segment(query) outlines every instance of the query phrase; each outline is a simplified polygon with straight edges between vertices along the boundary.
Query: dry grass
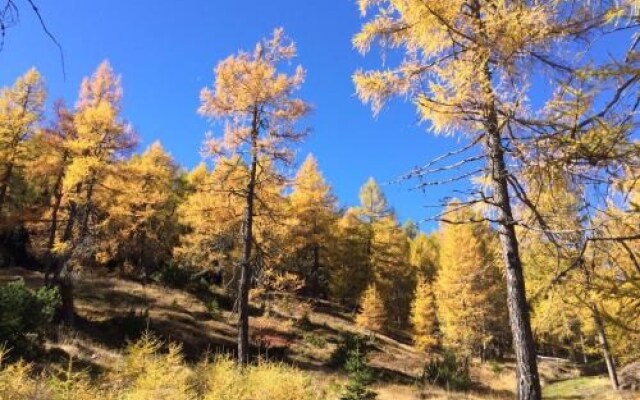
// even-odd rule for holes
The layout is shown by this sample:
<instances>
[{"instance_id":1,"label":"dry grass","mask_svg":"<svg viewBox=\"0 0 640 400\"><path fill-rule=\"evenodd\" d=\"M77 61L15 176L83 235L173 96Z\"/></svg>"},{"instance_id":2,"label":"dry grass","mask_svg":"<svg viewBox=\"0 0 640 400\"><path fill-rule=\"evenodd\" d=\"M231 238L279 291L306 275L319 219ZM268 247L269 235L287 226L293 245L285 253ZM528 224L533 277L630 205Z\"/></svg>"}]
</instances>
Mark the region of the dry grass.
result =
<instances>
[{"instance_id":1,"label":"dry grass","mask_svg":"<svg viewBox=\"0 0 640 400\"><path fill-rule=\"evenodd\" d=\"M185 363L178 345L169 345L167 351L161 351L162 344L151 337L147 336L129 346L124 357L107 373L102 374L95 380L82 371L76 372L71 364L65 370L47 369L40 374L35 373L32 366L23 362L3 366L0 370L0 400L91 400L96 399L147 400L153 399L164 400L324 400L328 394L323 388L316 386L309 376L300 371L284 365L268 363L262 363L240 370L229 358L222 356L200 363L194 368Z\"/></svg>"},{"instance_id":2,"label":"dry grass","mask_svg":"<svg viewBox=\"0 0 640 400\"><path fill-rule=\"evenodd\" d=\"M112 398L137 400L145 398L230 400L261 399L297 399L285 396L291 392L306 400L308 395L322 395L318 399L336 399L346 378L343 374L327 367L327 362L345 332L366 334L353 323L353 315L329 303L321 302L312 307L295 299L278 300L270 304L268 313L251 318L254 352L268 358L275 358L299 369L294 369L283 364L264 363L240 376L229 360L221 357L206 365L186 363L181 359L184 352L190 363L202 359L204 354L230 354L235 348L236 321L228 308L212 316L202 300L189 293L156 285L148 285L102 276L83 276L77 286L78 331L60 331L56 341L46 344L49 351L59 355L57 364L49 369L58 368L58 372L43 379L38 373L43 367L18 364L4 368L0 381L0 399L34 399L33 390L44 390L49 395L40 399L67 399ZM379 400L419 400L423 399L494 400L513 398L515 375L512 362L502 363L499 370L487 364L475 364L471 371L476 387L468 393L450 392L441 388L417 386L417 379L423 368L424 356L414 351L406 334L396 333L390 336L377 335L370 355L370 364L381 379L374 388L379 394ZM560 360L541 360L540 369L544 381L549 383L545 389L546 394L557 400L597 398L613 400L603 387L601 392L594 392L598 386L587 380L573 380L578 372L575 367ZM138 315L143 323L143 330L147 328L163 341L179 343L183 352L148 350L143 360L150 365L143 372L131 373L132 347L126 349L129 338L122 326L132 322L123 316ZM0 271L0 282L23 276L29 286L38 288L43 282L41 274L18 269ZM68 358L75 359L74 371L65 370ZM563 390L584 397L563 397ZM9 388L13 391L10 398L2 394ZM288 387L275 382L289 382L295 387ZM303 315L308 316L304 327L300 323ZM85 374L77 371L90 371L92 378ZM265 387L265 393L252 388ZM267 391L277 397L265 397ZM194 381L193 375L205 377ZM572 380L551 384L555 380ZM228 382L242 382L239 386ZM170 383L167 387L157 383ZM599 397L587 397L594 393Z\"/></svg>"}]
</instances>

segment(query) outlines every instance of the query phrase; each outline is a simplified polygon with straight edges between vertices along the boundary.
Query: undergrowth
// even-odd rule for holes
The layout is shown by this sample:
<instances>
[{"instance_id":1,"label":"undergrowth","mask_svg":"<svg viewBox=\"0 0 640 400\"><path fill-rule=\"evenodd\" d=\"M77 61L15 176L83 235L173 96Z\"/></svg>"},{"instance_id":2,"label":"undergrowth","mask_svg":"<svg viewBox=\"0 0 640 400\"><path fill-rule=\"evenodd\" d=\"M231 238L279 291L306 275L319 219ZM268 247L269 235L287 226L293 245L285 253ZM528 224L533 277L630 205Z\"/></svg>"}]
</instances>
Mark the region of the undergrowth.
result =
<instances>
[{"instance_id":1,"label":"undergrowth","mask_svg":"<svg viewBox=\"0 0 640 400\"><path fill-rule=\"evenodd\" d=\"M291 367L279 364L263 363L239 369L230 357L220 356L209 358L192 367L184 362L180 346L171 344L167 346L149 335L145 335L138 341L129 346L123 359L109 371L94 379L83 371L78 371L70 361L68 368L54 369L37 372L34 366L23 361L7 364L5 354L0 352L0 399L23 400L31 399L46 400L93 400L97 398L111 400L145 400L149 399L194 400L324 400L327 395L312 384L311 379L305 374Z\"/></svg>"}]
</instances>

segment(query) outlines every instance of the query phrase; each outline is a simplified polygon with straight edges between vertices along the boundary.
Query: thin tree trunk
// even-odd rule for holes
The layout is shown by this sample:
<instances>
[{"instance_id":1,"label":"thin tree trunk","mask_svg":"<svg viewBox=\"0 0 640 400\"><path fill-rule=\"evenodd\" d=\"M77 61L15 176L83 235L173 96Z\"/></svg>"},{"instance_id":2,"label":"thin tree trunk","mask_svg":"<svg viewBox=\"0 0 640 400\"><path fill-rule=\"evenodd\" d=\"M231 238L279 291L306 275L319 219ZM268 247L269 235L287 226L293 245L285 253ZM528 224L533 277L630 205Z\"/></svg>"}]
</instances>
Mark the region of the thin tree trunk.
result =
<instances>
[{"instance_id":1,"label":"thin tree trunk","mask_svg":"<svg viewBox=\"0 0 640 400\"><path fill-rule=\"evenodd\" d=\"M513 222L513 218L507 184L506 175L507 174L502 146L500 142L500 134L497 128L497 119L494 111L488 127L487 137L493 187L493 198L495 202L499 221L498 228L506 272L509 314L514 348L516 357L518 386L517 390L518 400L541 400L541 390L537 366L535 344L531 328L522 265L519 253L519 246Z\"/></svg>"},{"instance_id":2,"label":"thin tree trunk","mask_svg":"<svg viewBox=\"0 0 640 400\"><path fill-rule=\"evenodd\" d=\"M599 311L595 305L591 309L595 324L604 359L607 367L608 373L613 390L619 390L619 383L614 359L613 359L606 334L603 321Z\"/></svg>"},{"instance_id":3,"label":"thin tree trunk","mask_svg":"<svg viewBox=\"0 0 640 400\"><path fill-rule=\"evenodd\" d=\"M582 353L583 364L588 364L587 350L586 347L585 342L584 335L581 331L580 333L580 338Z\"/></svg>"},{"instance_id":4,"label":"thin tree trunk","mask_svg":"<svg viewBox=\"0 0 640 400\"><path fill-rule=\"evenodd\" d=\"M47 249L50 254L51 251L55 243L55 239L57 230L58 219L58 215L62 201L63 193L62 189L62 185L65 174L65 165L67 161L68 156L68 152L65 150L62 160L61 164L62 166L56 178L56 181L54 185L53 192L54 200L52 206L52 212L51 223L49 231L49 239Z\"/></svg>"},{"instance_id":5,"label":"thin tree trunk","mask_svg":"<svg viewBox=\"0 0 640 400\"><path fill-rule=\"evenodd\" d=\"M238 283L239 311L238 336L238 364L243 366L249 363L249 293L252 276L251 256L252 252L253 236L253 219L255 188L258 150L257 148L258 130L258 111L255 107L253 114L253 118L251 144L251 158L249 176L249 181L247 185L246 201L242 235L243 239L243 247L240 276Z\"/></svg>"},{"instance_id":6,"label":"thin tree trunk","mask_svg":"<svg viewBox=\"0 0 640 400\"><path fill-rule=\"evenodd\" d=\"M517 388L517 400L540 400L542 395L537 364L535 344L532 332L526 294L523 270L515 228L507 177L509 173L506 166L501 134L496 106L496 99L491 71L487 53L477 52L478 61L479 81L482 87L484 98L483 114L488 161L493 192L492 200L497 214L498 228L506 274L508 308L516 362ZM487 40L480 2L475 0L473 5L477 26L481 37Z\"/></svg>"},{"instance_id":7,"label":"thin tree trunk","mask_svg":"<svg viewBox=\"0 0 640 400\"><path fill-rule=\"evenodd\" d=\"M537 365L535 344L531 328L521 259L519 253L519 246L515 230L507 179L508 172L505 163L503 150L495 103L492 101L487 104L485 111L486 124L485 122L490 171L493 189L493 199L497 213L498 221L498 229L506 272L509 314L513 341L513 345L516 357L517 385L517 399L522 400L541 400L541 390ZM493 100L493 92L490 86L491 78L491 73L485 61L484 72L487 85L486 91L489 97Z\"/></svg>"},{"instance_id":8,"label":"thin tree trunk","mask_svg":"<svg viewBox=\"0 0 640 400\"><path fill-rule=\"evenodd\" d=\"M75 322L74 286L73 277L73 272L68 265L68 260L64 259L56 278L57 286L58 286L61 300L60 313L61 318L64 324L68 326L73 326Z\"/></svg>"},{"instance_id":9,"label":"thin tree trunk","mask_svg":"<svg viewBox=\"0 0 640 400\"><path fill-rule=\"evenodd\" d=\"M63 323L68 326L73 326L75 313L73 283L73 273L68 263L69 258L67 254L55 256L52 273L53 275L52 282L58 287L61 298L61 303L59 313ZM70 207L68 220L62 239L64 243L68 243L71 239L77 214L77 207L75 203L71 203Z\"/></svg>"},{"instance_id":10,"label":"thin tree trunk","mask_svg":"<svg viewBox=\"0 0 640 400\"><path fill-rule=\"evenodd\" d=\"M310 296L314 299L318 297L319 287L319 274L320 264L319 258L320 246L316 242L313 246L313 261L311 273L310 292Z\"/></svg>"}]
</instances>

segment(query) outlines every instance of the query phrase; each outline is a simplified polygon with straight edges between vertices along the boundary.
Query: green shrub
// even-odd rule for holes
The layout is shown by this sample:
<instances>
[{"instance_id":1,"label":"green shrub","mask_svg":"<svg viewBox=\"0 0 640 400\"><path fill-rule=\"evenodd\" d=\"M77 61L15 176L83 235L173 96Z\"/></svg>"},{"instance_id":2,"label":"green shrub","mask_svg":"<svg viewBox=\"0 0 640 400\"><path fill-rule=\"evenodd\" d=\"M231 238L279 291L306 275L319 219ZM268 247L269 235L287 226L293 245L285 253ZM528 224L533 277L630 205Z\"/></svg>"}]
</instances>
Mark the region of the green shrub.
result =
<instances>
[{"instance_id":1,"label":"green shrub","mask_svg":"<svg viewBox=\"0 0 640 400\"><path fill-rule=\"evenodd\" d=\"M500 375L503 372L504 368L500 363L494 360L490 360L489 363L490 368L492 372L496 375Z\"/></svg>"},{"instance_id":2,"label":"green shrub","mask_svg":"<svg viewBox=\"0 0 640 400\"><path fill-rule=\"evenodd\" d=\"M453 390L464 390L470 387L471 380L467 363L460 362L452 351L446 351L441 359L436 359L432 360L426 364L423 373L423 378L433 384L443 386Z\"/></svg>"},{"instance_id":3,"label":"green shrub","mask_svg":"<svg viewBox=\"0 0 640 400\"><path fill-rule=\"evenodd\" d=\"M220 317L222 314L222 310L219 303L216 299L212 299L207 302L206 306L208 311L212 318L216 319Z\"/></svg>"},{"instance_id":4,"label":"green shrub","mask_svg":"<svg viewBox=\"0 0 640 400\"><path fill-rule=\"evenodd\" d=\"M303 336L303 341L313 347L323 349L326 347L327 343L326 339L316 334L309 332L310 333L305 333Z\"/></svg>"},{"instance_id":5,"label":"green shrub","mask_svg":"<svg viewBox=\"0 0 640 400\"><path fill-rule=\"evenodd\" d=\"M373 383L374 379L373 372L366 366L366 357L357 344L356 348L350 351L345 364L345 368L349 374L349 380L339 400L373 400L377 398L377 394L368 387Z\"/></svg>"},{"instance_id":6,"label":"green shrub","mask_svg":"<svg viewBox=\"0 0 640 400\"><path fill-rule=\"evenodd\" d=\"M365 338L361 335L346 332L342 334L341 341L331 355L329 362L330 366L338 368L345 367L351 353L357 349L365 355L368 349L367 347Z\"/></svg>"},{"instance_id":7,"label":"green shrub","mask_svg":"<svg viewBox=\"0 0 640 400\"><path fill-rule=\"evenodd\" d=\"M12 355L24 355L32 350L51 323L56 309L60 303L60 299L57 289L43 288L33 291L27 288L25 282L21 279L0 286L0 342L4 343L13 350Z\"/></svg>"}]
</instances>

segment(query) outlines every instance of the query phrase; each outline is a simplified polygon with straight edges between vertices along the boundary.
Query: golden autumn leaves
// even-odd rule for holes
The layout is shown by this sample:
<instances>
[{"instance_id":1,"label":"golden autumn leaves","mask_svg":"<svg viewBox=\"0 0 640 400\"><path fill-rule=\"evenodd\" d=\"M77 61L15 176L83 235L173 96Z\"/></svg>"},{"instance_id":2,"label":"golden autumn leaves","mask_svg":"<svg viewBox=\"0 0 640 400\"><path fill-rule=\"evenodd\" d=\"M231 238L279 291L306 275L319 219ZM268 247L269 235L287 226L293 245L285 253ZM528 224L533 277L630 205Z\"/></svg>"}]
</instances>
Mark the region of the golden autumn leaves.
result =
<instances>
[{"instance_id":1,"label":"golden autumn leaves","mask_svg":"<svg viewBox=\"0 0 640 400\"><path fill-rule=\"evenodd\" d=\"M300 65L290 74L276 71L277 66L294 58L296 54L295 44L285 36L283 29L276 29L270 39L266 39L257 44L253 52L241 52L220 62L215 70L215 83L213 88L204 88L201 93L201 106L198 112L207 117L220 120L224 125L224 134L218 138L210 137L207 141L205 151L214 154L228 154L243 151L243 147L251 142L251 122L258 117L264 129L265 134L260 136L256 145L260 153L278 160L291 161L292 153L287 147L287 141L296 141L304 138L305 130L296 130L295 123L309 111L309 106L301 99L292 96L299 89L304 80L305 71Z\"/></svg>"}]
</instances>

